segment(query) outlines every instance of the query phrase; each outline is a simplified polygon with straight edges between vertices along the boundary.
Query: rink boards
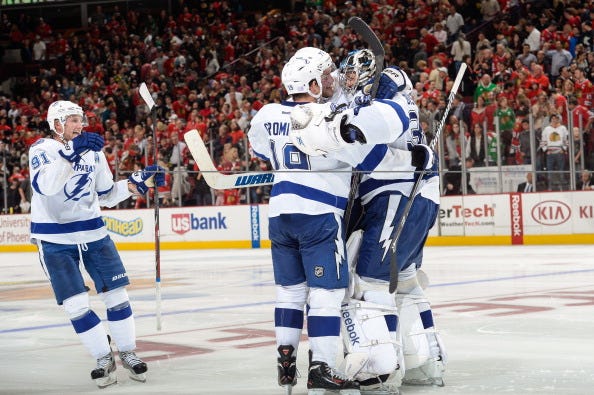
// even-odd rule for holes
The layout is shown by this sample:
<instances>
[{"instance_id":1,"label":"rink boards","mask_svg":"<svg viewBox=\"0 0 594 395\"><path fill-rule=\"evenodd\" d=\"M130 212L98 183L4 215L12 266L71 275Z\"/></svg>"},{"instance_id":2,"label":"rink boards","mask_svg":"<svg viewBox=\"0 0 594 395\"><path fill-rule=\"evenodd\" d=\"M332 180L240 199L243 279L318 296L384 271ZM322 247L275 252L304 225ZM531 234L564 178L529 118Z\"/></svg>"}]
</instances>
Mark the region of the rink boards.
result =
<instances>
[{"instance_id":1,"label":"rink boards","mask_svg":"<svg viewBox=\"0 0 594 395\"><path fill-rule=\"evenodd\" d=\"M439 246L448 245L508 245L537 244L594 244L594 191L576 191L576 192L518 193L442 197L438 221L431 232L427 244ZM161 208L159 219L161 249L264 248L269 248L268 229L268 205L239 205L169 208ZM153 249L155 237L154 210L150 209L136 210L103 210L104 218L109 234L121 250ZM0 216L0 251L34 251L35 247L29 243L30 214Z\"/></svg>"}]
</instances>

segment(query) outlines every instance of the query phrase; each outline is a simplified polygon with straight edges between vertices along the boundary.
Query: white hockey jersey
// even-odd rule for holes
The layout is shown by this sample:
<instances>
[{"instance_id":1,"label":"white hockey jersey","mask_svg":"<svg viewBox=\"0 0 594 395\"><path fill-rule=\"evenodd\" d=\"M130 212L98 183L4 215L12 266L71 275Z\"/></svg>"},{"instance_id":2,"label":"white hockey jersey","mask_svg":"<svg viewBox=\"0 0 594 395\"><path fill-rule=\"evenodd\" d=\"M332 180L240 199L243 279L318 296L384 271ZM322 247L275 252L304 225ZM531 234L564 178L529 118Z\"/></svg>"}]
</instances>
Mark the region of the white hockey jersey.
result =
<instances>
[{"instance_id":1,"label":"white hockey jersey","mask_svg":"<svg viewBox=\"0 0 594 395\"><path fill-rule=\"evenodd\" d=\"M384 192L397 191L407 196L411 193L415 180L415 169L411 164L411 154L410 150L413 145L426 142L420 126L418 116L418 108L413 99L406 94L401 93L389 100L375 100L371 105L361 108L358 114L350 123L360 128L366 136L383 135L386 129L394 130L393 135L397 137L387 145L387 151L381 162L377 165L372 173L363 174L359 188L359 195L363 204L367 204L374 197ZM434 181L424 180L417 193L423 192L423 196L439 204L439 185L437 176Z\"/></svg>"},{"instance_id":2,"label":"white hockey jersey","mask_svg":"<svg viewBox=\"0 0 594 395\"><path fill-rule=\"evenodd\" d=\"M91 151L84 154L78 163L72 163L63 158L58 152L65 146L60 142L50 138L44 138L33 144L29 151L29 162L31 183L33 192L31 206L31 241L41 240L59 244L76 244L87 243L104 238L107 234L100 210L100 206L112 207L130 196L126 179L115 183L104 153Z\"/></svg>"},{"instance_id":3,"label":"white hockey jersey","mask_svg":"<svg viewBox=\"0 0 594 395\"><path fill-rule=\"evenodd\" d=\"M275 217L281 214L298 213L313 215L325 213L336 213L342 216L346 207L350 188L351 168L350 164L334 157L310 156L298 150L291 141L289 134L291 126L290 114L294 106L302 103L284 102L280 104L272 103L263 107L252 119L248 137L254 153L262 159L270 161L276 173L269 203L269 217Z\"/></svg>"}]
</instances>

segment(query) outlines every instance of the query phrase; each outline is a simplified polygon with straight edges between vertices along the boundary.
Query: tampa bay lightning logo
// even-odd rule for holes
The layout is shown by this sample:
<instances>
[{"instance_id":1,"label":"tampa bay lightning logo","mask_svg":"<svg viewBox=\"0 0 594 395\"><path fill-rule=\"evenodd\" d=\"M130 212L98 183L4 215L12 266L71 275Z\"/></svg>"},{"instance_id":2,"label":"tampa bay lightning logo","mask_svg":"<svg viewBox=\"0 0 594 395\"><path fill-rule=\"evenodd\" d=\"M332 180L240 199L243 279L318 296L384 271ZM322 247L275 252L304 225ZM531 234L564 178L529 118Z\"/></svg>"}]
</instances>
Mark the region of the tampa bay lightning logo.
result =
<instances>
[{"instance_id":1,"label":"tampa bay lightning logo","mask_svg":"<svg viewBox=\"0 0 594 395\"><path fill-rule=\"evenodd\" d=\"M92 181L92 180L88 173L81 173L83 174L78 174L71 178L66 184L64 188L64 193L67 197L66 201L70 200L74 201L78 201L84 197L90 195L90 189L89 187Z\"/></svg>"}]
</instances>

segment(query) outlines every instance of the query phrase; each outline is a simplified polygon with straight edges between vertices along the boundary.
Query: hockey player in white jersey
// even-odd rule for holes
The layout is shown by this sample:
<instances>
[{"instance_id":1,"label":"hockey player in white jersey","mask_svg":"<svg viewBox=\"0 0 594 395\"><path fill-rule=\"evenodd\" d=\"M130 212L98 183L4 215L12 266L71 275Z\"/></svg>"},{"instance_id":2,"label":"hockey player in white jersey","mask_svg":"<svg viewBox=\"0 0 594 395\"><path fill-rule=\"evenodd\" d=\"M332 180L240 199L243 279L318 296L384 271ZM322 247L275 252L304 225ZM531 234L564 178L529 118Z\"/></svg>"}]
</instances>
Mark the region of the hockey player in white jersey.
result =
<instances>
[{"instance_id":1,"label":"hockey player in white jersey","mask_svg":"<svg viewBox=\"0 0 594 395\"><path fill-rule=\"evenodd\" d=\"M276 290L275 327L278 354L278 383L290 393L297 380L296 357L304 321L304 307L308 304L308 333L311 358L307 382L309 394L322 394L327 390L339 391L343 394L359 394L359 384L345 378L335 367L340 339L340 308L349 282L342 219L349 191L350 164L319 156L310 156L298 150L289 137L291 126L290 114L293 107L301 103L313 102L320 98L322 91L322 76L329 66L324 55L295 54L282 69L282 83L293 101L279 104L266 104L252 119L248 137L253 150L258 157L270 161L276 173L269 204L269 229Z\"/></svg>"},{"instance_id":2,"label":"hockey player in white jersey","mask_svg":"<svg viewBox=\"0 0 594 395\"><path fill-rule=\"evenodd\" d=\"M134 380L145 382L147 366L135 353L136 342L134 318L125 286L129 284L127 273L112 241L108 235L100 211L100 206L112 207L136 193L146 194L151 184L164 185L163 169L151 166L125 180L114 182L102 149L105 143L99 134L83 132L86 121L82 108L76 104L68 101L55 101L48 107L47 121L52 132L51 138L40 139L29 149L29 161L33 194L31 210L31 241L37 245L41 264L49 279L58 304L62 305L82 343L97 361L96 367L91 373L92 378L101 389L117 382L115 361L106 331L97 314L90 308L88 291L78 264L82 264L93 281L97 292L106 306L109 330L118 350L123 365Z\"/></svg>"},{"instance_id":3,"label":"hockey player in white jersey","mask_svg":"<svg viewBox=\"0 0 594 395\"><path fill-rule=\"evenodd\" d=\"M397 137L390 146L382 145L375 148L388 148L383 165L370 175L363 176L360 192L367 211L361 224L364 240L360 239L362 233L357 231L358 241L349 240L349 257L353 258L350 252L357 252L357 243L364 242L359 254L353 294L356 300L343 309L343 318L345 333L344 339L347 352L347 365L355 369L363 363L363 367L354 376L361 381L361 393L397 393L399 378L392 375L389 386L385 382L402 358L397 355L399 347L394 348L390 343L399 343L396 331L396 300L388 293L389 271L389 258L386 253L397 222L412 187L415 168L428 169L432 167L433 154L427 145L412 143L420 138L414 103L402 95L396 98L394 94L404 90L406 84L403 78L396 92L389 92L395 83L383 75L384 84L380 83L377 99L368 106L359 108L356 116L348 121L366 135L368 130L382 130L386 128L401 128ZM412 256L420 255L425 238L434 221L437 208L435 202L419 199L410 215L412 220L405 229L406 234L399 244L399 263L410 262ZM306 133L301 133L301 140L307 142L309 151L323 151L329 149L318 145ZM395 120L407 118L409 122L404 127ZM360 341L348 343L353 337ZM426 217L422 216L426 206L427 210ZM396 373L402 375L403 368ZM431 177L431 184L437 177ZM403 75L411 88L408 78ZM386 107L392 110L386 112Z\"/></svg>"},{"instance_id":4,"label":"hockey player in white jersey","mask_svg":"<svg viewBox=\"0 0 594 395\"><path fill-rule=\"evenodd\" d=\"M408 114L410 121L406 138L390 145L392 150L405 148L411 151L412 157L411 166L389 175L374 173L363 176L358 189L364 212L360 226L363 232L357 263L355 280L360 280L359 288L372 290L375 297L385 297L388 302L394 299L383 287L390 279L390 256L388 248L408 200L419 171L425 169L426 173L411 207L396 248L397 260L400 272L396 298L399 315L398 337L403 343L405 374L402 381L409 384L432 384L443 385L443 375L447 358L446 352L434 325L431 308L417 279L417 268L421 266L423 249L427 237L437 218L439 206L439 180L437 172L437 161L428 147L418 121L418 108L410 94L413 88L408 76L398 67L388 67L381 74L376 101L391 100L400 104Z\"/></svg>"}]
</instances>

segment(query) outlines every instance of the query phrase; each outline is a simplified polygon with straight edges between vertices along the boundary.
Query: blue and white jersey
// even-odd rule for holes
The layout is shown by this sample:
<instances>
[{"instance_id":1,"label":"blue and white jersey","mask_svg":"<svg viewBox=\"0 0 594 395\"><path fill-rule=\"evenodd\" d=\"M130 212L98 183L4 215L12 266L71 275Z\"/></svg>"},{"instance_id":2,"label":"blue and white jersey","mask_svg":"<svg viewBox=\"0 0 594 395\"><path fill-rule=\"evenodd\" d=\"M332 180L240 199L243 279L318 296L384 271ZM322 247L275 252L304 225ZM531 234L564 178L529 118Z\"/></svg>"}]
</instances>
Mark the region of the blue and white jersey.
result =
<instances>
[{"instance_id":1,"label":"blue and white jersey","mask_svg":"<svg viewBox=\"0 0 594 395\"><path fill-rule=\"evenodd\" d=\"M50 138L44 138L36 142L29 150L29 162L31 183L33 192L31 206L31 241L41 240L59 244L78 244L92 242L104 238L107 234L100 210L100 206L111 207L131 196L125 179L115 184L104 153L90 151L84 154L78 163L71 163L58 154L65 144Z\"/></svg>"},{"instance_id":2,"label":"blue and white jersey","mask_svg":"<svg viewBox=\"0 0 594 395\"><path fill-rule=\"evenodd\" d=\"M408 94L400 93L390 100L384 99L376 100L370 105L361 109L351 123L359 127L366 136L372 136L376 130L394 129L395 133L395 139L387 145L388 151L381 163L371 173L363 175L359 187L359 195L364 206L377 195L397 191L409 197L415 181L415 169L411 164L411 149L414 144L425 143L424 135L420 127L418 116L418 108L414 101ZM434 181L432 181L429 188L424 192L424 196L439 204L439 185L434 187ZM421 185L417 192L420 193L425 185ZM384 104L381 107L375 103ZM429 181L423 179L423 184Z\"/></svg>"},{"instance_id":3,"label":"blue and white jersey","mask_svg":"<svg viewBox=\"0 0 594 395\"><path fill-rule=\"evenodd\" d=\"M270 161L275 172L275 176L269 203L269 216L273 217L290 213L301 213L311 215L326 213L335 213L342 215L347 204L351 172L351 168L349 164L336 159L322 156L309 156L298 149L291 141L289 134L291 126L290 114L293 106L304 103L284 102L280 104L273 103L265 105L253 118L248 134L249 141L255 154L262 159Z\"/></svg>"}]
</instances>

